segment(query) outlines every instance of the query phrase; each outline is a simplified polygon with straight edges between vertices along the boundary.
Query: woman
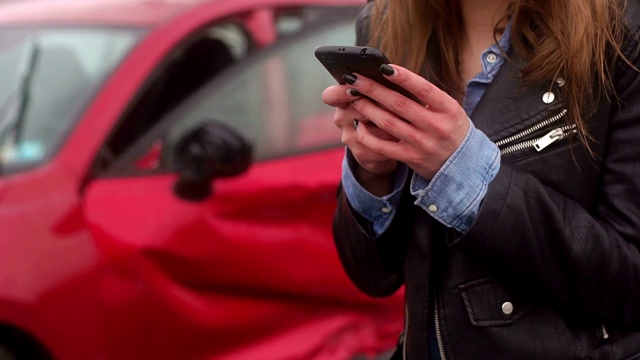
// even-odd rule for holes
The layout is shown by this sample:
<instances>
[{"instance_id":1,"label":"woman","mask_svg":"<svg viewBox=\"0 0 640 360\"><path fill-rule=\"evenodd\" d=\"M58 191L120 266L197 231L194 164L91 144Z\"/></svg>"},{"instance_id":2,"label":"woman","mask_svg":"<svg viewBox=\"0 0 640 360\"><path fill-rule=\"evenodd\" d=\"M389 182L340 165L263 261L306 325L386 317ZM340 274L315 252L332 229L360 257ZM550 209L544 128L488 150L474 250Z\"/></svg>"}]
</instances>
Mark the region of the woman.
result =
<instances>
[{"instance_id":1,"label":"woman","mask_svg":"<svg viewBox=\"0 0 640 360\"><path fill-rule=\"evenodd\" d=\"M334 222L335 241L344 266L355 285L372 296L387 296L405 285L406 307L405 327L397 356L412 359L640 359L640 90L639 1L589 0L379 0L365 8L358 21L358 44L378 47L396 64L379 69L389 79L417 95L427 106L422 106L357 74L344 77L347 84L325 89L322 100L336 108L335 121L348 148L343 165L342 189Z\"/></svg>"}]
</instances>

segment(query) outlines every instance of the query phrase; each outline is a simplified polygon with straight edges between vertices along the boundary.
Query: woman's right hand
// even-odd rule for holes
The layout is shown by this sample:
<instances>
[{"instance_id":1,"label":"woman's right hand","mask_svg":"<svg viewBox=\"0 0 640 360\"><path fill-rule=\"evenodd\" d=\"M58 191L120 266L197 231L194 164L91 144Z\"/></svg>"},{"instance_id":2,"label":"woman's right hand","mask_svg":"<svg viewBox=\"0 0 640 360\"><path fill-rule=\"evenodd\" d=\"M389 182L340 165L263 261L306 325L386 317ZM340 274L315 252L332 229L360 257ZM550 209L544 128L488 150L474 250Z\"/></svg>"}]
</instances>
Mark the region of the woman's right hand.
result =
<instances>
[{"instance_id":1,"label":"woman's right hand","mask_svg":"<svg viewBox=\"0 0 640 360\"><path fill-rule=\"evenodd\" d=\"M391 190L393 179L392 175L397 165L397 161L380 154L373 149L365 148L358 139L357 132L358 127L366 126L369 133L383 140L399 141L367 119L351 105L351 102L361 97L357 92L353 95L348 85L334 85L325 89L322 96L325 103L335 108L334 121L337 127L341 129L341 140L349 149L359 165L359 169L354 169L354 174L360 185L376 196L383 196L388 194Z\"/></svg>"}]
</instances>

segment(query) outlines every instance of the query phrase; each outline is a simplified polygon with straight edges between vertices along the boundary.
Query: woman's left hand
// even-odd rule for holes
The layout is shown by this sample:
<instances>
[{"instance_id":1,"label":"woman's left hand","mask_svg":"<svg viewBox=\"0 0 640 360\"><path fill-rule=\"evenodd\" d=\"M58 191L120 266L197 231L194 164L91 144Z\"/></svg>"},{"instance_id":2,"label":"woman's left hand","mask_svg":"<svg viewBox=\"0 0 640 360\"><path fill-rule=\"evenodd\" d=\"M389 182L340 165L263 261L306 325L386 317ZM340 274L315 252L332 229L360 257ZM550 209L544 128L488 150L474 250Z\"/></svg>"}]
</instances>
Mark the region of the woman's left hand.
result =
<instances>
[{"instance_id":1,"label":"woman's left hand","mask_svg":"<svg viewBox=\"0 0 640 360\"><path fill-rule=\"evenodd\" d=\"M359 92L374 100L377 104L364 97L352 102L353 107L379 127L400 140L399 142L384 140L373 135L364 127L358 128L359 141L374 152L405 163L417 173L427 179L431 179L461 144L470 127L469 120L464 110L456 100L422 77L402 67L395 65L388 65L395 70L393 74L386 77L415 95L426 104L426 107L378 83L359 74L355 74L358 79L351 86Z\"/></svg>"}]
</instances>

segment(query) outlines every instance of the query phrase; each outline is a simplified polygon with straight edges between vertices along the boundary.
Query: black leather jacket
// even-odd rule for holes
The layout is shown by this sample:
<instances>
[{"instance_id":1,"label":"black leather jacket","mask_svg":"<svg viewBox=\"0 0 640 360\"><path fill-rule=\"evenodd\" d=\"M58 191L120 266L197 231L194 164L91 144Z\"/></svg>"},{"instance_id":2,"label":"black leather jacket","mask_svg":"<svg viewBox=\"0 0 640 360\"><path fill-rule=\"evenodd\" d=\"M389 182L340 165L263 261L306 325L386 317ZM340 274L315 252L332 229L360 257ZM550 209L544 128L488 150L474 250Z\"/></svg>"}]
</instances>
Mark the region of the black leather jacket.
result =
<instances>
[{"instance_id":1,"label":"black leather jacket","mask_svg":"<svg viewBox=\"0 0 640 360\"><path fill-rule=\"evenodd\" d=\"M413 203L415 198L406 190L391 227L379 237L374 237L369 224L352 211L345 196L341 192L334 220L335 242L346 272L360 289L371 296L387 296L405 285L407 316L405 335L406 356L410 359L426 359L430 319L436 319L436 335L446 360L489 359L640 359L640 75L626 63L620 62L613 73L616 97L602 99L595 115L589 119L592 157L575 137L561 137L540 151L530 147L503 155L500 171L490 185L476 221L465 236L441 225ZM507 61L471 116L475 126L496 142L524 132L513 144L540 137L564 125L561 82L525 87L518 78L518 69ZM634 65L640 69L638 31L640 16L640 0L628 0L626 12L629 34L623 50ZM358 21L359 44L367 43L368 7ZM554 92L555 100L549 103L542 100L546 92Z\"/></svg>"}]
</instances>

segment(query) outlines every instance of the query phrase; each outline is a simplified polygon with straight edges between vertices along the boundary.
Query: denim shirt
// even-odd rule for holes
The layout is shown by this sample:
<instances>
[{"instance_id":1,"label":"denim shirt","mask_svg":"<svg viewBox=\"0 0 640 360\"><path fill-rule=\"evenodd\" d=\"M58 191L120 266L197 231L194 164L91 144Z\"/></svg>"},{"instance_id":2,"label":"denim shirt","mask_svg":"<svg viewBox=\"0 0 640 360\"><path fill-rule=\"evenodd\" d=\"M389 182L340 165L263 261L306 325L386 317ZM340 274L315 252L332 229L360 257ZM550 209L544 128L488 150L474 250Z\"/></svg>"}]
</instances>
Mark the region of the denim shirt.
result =
<instances>
[{"instance_id":1,"label":"denim shirt","mask_svg":"<svg viewBox=\"0 0 640 360\"><path fill-rule=\"evenodd\" d=\"M474 222L489 184L497 174L500 166L500 152L496 145L483 133L475 127L470 119L470 128L461 144L430 181L413 172L410 187L411 194L416 197L414 204L418 205L439 222L465 234ZM386 196L376 197L361 187L355 178L352 170L357 163L347 148L342 167L342 182L346 196L354 209L372 223L376 235L383 233L388 227L393 219L400 200L403 185L406 181L409 174L409 168L401 162L396 169L393 191ZM510 49L509 22L501 39L483 52L481 59L483 70L467 83L463 107L469 117L506 59L501 55Z\"/></svg>"}]
</instances>

